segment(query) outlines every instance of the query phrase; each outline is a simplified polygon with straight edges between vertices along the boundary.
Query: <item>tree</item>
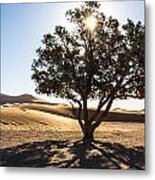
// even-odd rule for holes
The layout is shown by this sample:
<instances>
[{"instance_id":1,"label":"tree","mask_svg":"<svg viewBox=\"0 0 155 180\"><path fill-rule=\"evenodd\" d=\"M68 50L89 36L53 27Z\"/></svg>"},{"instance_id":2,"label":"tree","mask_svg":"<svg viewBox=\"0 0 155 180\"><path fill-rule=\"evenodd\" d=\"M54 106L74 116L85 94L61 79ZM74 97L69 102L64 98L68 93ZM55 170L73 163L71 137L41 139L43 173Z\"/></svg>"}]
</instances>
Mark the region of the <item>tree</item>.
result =
<instances>
[{"instance_id":1,"label":"tree","mask_svg":"<svg viewBox=\"0 0 155 180\"><path fill-rule=\"evenodd\" d=\"M67 19L74 29L70 32L64 27L60 26L56 26L53 34L50 33L43 36L42 47L38 48L37 51L38 58L33 60L32 69L33 73L32 78L36 84L36 92L49 95L54 94L57 96L65 98L69 100L74 108L75 104L78 106L78 113L77 118L83 133L84 140L88 139L92 140L95 129L100 125L102 121L107 115L113 102L115 99L140 98L144 98L144 58L144 48L145 32L144 27L141 22L134 23L133 21L128 19L126 25L120 25L117 19L110 17L107 18L103 13L99 11L100 5L96 2L87 2L79 8L67 11L66 14ZM88 109L88 99L99 99L98 107L92 116L89 116Z\"/></svg>"}]
</instances>

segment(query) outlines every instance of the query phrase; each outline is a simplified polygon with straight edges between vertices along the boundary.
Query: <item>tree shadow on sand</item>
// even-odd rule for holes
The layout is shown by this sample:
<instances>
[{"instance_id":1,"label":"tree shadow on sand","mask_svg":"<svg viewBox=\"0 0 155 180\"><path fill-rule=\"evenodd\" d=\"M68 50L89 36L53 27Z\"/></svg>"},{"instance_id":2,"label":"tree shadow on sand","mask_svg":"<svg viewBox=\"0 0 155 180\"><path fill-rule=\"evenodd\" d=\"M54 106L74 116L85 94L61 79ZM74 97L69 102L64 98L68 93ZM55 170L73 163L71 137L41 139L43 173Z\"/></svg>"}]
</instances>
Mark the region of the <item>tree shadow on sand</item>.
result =
<instances>
[{"instance_id":1,"label":"tree shadow on sand","mask_svg":"<svg viewBox=\"0 0 155 180\"><path fill-rule=\"evenodd\" d=\"M28 143L14 147L10 148L2 149L0 150L1 156L0 166L29 167L45 167L47 166L63 168L89 168L110 169L145 169L145 163L144 148L142 147L127 148L121 144L113 143L115 144L98 141L94 141L90 143L85 143L85 144L81 141L72 142L66 141L46 141L42 142L38 142Z\"/></svg>"}]
</instances>

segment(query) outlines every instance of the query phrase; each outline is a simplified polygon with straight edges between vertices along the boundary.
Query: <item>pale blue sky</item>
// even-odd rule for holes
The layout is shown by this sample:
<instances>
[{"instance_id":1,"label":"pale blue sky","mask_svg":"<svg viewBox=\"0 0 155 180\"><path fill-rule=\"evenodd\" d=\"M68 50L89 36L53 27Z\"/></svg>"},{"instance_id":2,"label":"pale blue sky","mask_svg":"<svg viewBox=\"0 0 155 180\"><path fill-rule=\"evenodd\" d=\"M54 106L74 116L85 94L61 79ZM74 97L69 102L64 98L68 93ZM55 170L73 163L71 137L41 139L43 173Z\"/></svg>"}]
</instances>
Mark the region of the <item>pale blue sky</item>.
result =
<instances>
[{"instance_id":1,"label":"pale blue sky","mask_svg":"<svg viewBox=\"0 0 155 180\"><path fill-rule=\"evenodd\" d=\"M64 15L65 15L66 10L80 5L82 3L35 3L33 4L2 4L1 7L1 92L7 94L13 95L17 95L25 93L35 94L34 90L35 88L33 81L31 81L31 65L36 55L35 51L41 44L42 35L53 31L55 25L61 25L68 26ZM116 18L122 23L125 23L128 17L136 22L140 20L140 21L144 22L144 1L118 1L114 2L102 2L101 8L100 10L104 12L107 17L111 15ZM140 103L136 106L143 107L143 101L136 101Z\"/></svg>"}]
</instances>

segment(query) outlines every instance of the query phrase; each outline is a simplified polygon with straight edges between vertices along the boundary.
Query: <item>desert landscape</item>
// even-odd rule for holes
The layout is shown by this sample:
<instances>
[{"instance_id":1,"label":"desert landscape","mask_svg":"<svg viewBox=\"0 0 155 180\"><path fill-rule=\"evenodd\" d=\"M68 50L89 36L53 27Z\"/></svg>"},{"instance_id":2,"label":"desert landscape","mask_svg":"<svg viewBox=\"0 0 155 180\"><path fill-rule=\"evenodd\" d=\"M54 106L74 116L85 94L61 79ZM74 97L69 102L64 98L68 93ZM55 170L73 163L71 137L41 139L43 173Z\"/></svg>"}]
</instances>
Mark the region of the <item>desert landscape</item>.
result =
<instances>
[{"instance_id":1,"label":"desert landscape","mask_svg":"<svg viewBox=\"0 0 155 180\"><path fill-rule=\"evenodd\" d=\"M48 166L55 167L85 168L132 169L145 169L144 142L144 128L145 124L144 119L144 111L129 111L117 108L113 109L95 132L95 139L89 146L81 142L82 133L76 118L72 113L71 107L69 105L61 104L53 104L33 96L27 94L14 97L2 94L1 95L1 147L0 151L1 155L1 166L22 166L26 167L30 166L35 167L44 167ZM89 114L93 113L94 109L90 109Z\"/></svg>"},{"instance_id":2,"label":"desert landscape","mask_svg":"<svg viewBox=\"0 0 155 180\"><path fill-rule=\"evenodd\" d=\"M2 87L0 95L1 116L0 125L1 129L0 148L0 166L7 167L47 167L60 168L105 169L128 169L145 170L145 164L145 48L145 4L143 0L141 1L123 1L117 2L113 1L109 2L99 1L73 2L29 3L17 3L1 5L2 9L1 17L2 23L2 54L1 81Z\"/></svg>"}]
</instances>

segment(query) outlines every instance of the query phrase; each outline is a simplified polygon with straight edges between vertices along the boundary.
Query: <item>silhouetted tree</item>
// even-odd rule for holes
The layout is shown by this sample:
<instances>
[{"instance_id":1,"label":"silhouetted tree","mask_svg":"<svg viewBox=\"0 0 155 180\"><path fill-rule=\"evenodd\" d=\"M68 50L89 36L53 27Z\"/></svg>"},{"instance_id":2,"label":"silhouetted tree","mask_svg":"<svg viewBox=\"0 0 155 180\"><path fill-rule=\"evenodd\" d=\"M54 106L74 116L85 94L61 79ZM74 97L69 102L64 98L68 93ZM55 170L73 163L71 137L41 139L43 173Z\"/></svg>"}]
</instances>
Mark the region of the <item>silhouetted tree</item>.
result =
<instances>
[{"instance_id":1,"label":"silhouetted tree","mask_svg":"<svg viewBox=\"0 0 155 180\"><path fill-rule=\"evenodd\" d=\"M96 2L87 2L80 7L66 12L66 16L73 30L69 31L64 27L56 25L54 34L45 34L42 41L42 46L36 51L39 58L34 60L32 66L33 73L32 78L36 84L36 92L49 95L54 94L57 96L68 99L73 105L78 104L78 121L82 130L85 139L93 139L93 134L96 128L100 125L102 121L107 115L113 102L115 99L140 98L144 98L144 33L144 27L141 22L134 23L133 21L128 19L126 24L121 26L118 21L118 20L111 17L106 18L104 14L99 11L100 4ZM88 116L88 99L98 99L99 101L97 109L92 116Z\"/></svg>"}]
</instances>

